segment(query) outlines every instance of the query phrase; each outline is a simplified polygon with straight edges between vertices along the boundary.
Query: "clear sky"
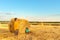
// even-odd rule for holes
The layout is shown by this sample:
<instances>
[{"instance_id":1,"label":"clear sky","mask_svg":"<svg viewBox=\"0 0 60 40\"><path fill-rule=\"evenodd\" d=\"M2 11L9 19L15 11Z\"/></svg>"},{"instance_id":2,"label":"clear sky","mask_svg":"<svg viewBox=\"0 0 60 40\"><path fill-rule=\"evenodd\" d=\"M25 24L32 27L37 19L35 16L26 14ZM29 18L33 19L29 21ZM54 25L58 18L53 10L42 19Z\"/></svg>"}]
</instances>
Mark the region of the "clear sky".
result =
<instances>
[{"instance_id":1,"label":"clear sky","mask_svg":"<svg viewBox=\"0 0 60 40\"><path fill-rule=\"evenodd\" d=\"M15 17L43 17L48 16L48 17L52 15L53 16L54 14L54 16L58 15L56 16L60 15L60 0L0 0L0 12L3 12L1 13L0 14L4 13L3 14L5 13L5 15L12 15ZM9 13L10 14L8 14L8 13Z\"/></svg>"}]
</instances>

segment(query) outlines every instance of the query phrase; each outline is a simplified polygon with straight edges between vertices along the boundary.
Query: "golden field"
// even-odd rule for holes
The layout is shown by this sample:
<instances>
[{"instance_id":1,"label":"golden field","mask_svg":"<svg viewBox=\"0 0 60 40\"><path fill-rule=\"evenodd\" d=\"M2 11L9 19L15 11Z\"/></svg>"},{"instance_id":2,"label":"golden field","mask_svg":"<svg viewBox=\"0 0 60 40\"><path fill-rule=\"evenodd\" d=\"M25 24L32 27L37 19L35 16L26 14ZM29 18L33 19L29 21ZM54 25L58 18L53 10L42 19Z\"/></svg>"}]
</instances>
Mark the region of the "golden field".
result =
<instances>
[{"instance_id":1,"label":"golden field","mask_svg":"<svg viewBox=\"0 0 60 40\"><path fill-rule=\"evenodd\" d=\"M6 24L0 24L0 40L60 40L60 26L54 26L48 25L50 26L46 25L38 25L40 24L36 25L31 25L30 29L31 31L31 33L29 34L22 34L18 36L16 36L13 34L9 32L8 25Z\"/></svg>"}]
</instances>

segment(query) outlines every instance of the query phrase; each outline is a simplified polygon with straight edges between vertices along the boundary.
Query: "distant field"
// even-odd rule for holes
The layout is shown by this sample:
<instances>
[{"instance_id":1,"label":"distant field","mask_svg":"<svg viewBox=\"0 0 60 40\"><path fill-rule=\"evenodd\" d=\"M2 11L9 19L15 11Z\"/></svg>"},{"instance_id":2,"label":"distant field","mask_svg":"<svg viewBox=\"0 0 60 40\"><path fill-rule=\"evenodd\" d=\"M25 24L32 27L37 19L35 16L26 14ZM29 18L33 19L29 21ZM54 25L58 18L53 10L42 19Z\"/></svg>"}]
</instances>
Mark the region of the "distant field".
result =
<instances>
[{"instance_id":1,"label":"distant field","mask_svg":"<svg viewBox=\"0 0 60 40\"><path fill-rule=\"evenodd\" d=\"M33 25L31 24L30 30L33 32L29 34L21 34L18 39L17 36L14 35L10 33L8 29L8 25L6 24L1 24L0 27L0 40L60 40L60 26L59 25L57 26L53 25L55 26L49 25L51 24L47 25L39 25L41 24L37 25ZM22 35L23 35L23 36L22 37Z\"/></svg>"}]
</instances>

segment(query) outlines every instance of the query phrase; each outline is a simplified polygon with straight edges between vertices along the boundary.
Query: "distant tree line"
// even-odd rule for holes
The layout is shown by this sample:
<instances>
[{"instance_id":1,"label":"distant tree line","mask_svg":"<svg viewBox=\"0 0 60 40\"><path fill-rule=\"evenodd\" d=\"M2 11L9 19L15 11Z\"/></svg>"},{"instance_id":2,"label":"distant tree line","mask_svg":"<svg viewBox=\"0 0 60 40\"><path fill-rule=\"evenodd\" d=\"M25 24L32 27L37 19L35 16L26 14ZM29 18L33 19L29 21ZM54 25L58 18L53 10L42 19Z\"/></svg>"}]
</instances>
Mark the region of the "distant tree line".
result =
<instances>
[{"instance_id":1,"label":"distant tree line","mask_svg":"<svg viewBox=\"0 0 60 40\"><path fill-rule=\"evenodd\" d=\"M10 21L0 21L1 24L6 24Z\"/></svg>"},{"instance_id":2,"label":"distant tree line","mask_svg":"<svg viewBox=\"0 0 60 40\"><path fill-rule=\"evenodd\" d=\"M42 23L44 24L42 25L49 25L56 26L60 26L60 22L42 22L34 21L30 21L28 22L32 25L38 25ZM1 24L5 24L9 23L9 21L0 21Z\"/></svg>"}]
</instances>

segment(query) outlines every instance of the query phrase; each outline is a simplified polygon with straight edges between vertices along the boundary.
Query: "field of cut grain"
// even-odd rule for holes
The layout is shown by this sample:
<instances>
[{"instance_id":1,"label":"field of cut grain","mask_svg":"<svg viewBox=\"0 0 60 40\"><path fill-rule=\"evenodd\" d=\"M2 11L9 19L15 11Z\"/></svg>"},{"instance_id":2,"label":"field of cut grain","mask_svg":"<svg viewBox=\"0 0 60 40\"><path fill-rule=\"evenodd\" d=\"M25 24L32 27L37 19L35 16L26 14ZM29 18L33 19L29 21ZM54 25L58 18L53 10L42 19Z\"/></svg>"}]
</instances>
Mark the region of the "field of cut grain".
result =
<instances>
[{"instance_id":1,"label":"field of cut grain","mask_svg":"<svg viewBox=\"0 0 60 40\"><path fill-rule=\"evenodd\" d=\"M47 26L35 25L31 25L30 29L31 31L31 33L29 34L20 34L19 36L15 36L15 35L9 32L7 24L1 24L0 27L0 40L60 40L60 26Z\"/></svg>"}]
</instances>

